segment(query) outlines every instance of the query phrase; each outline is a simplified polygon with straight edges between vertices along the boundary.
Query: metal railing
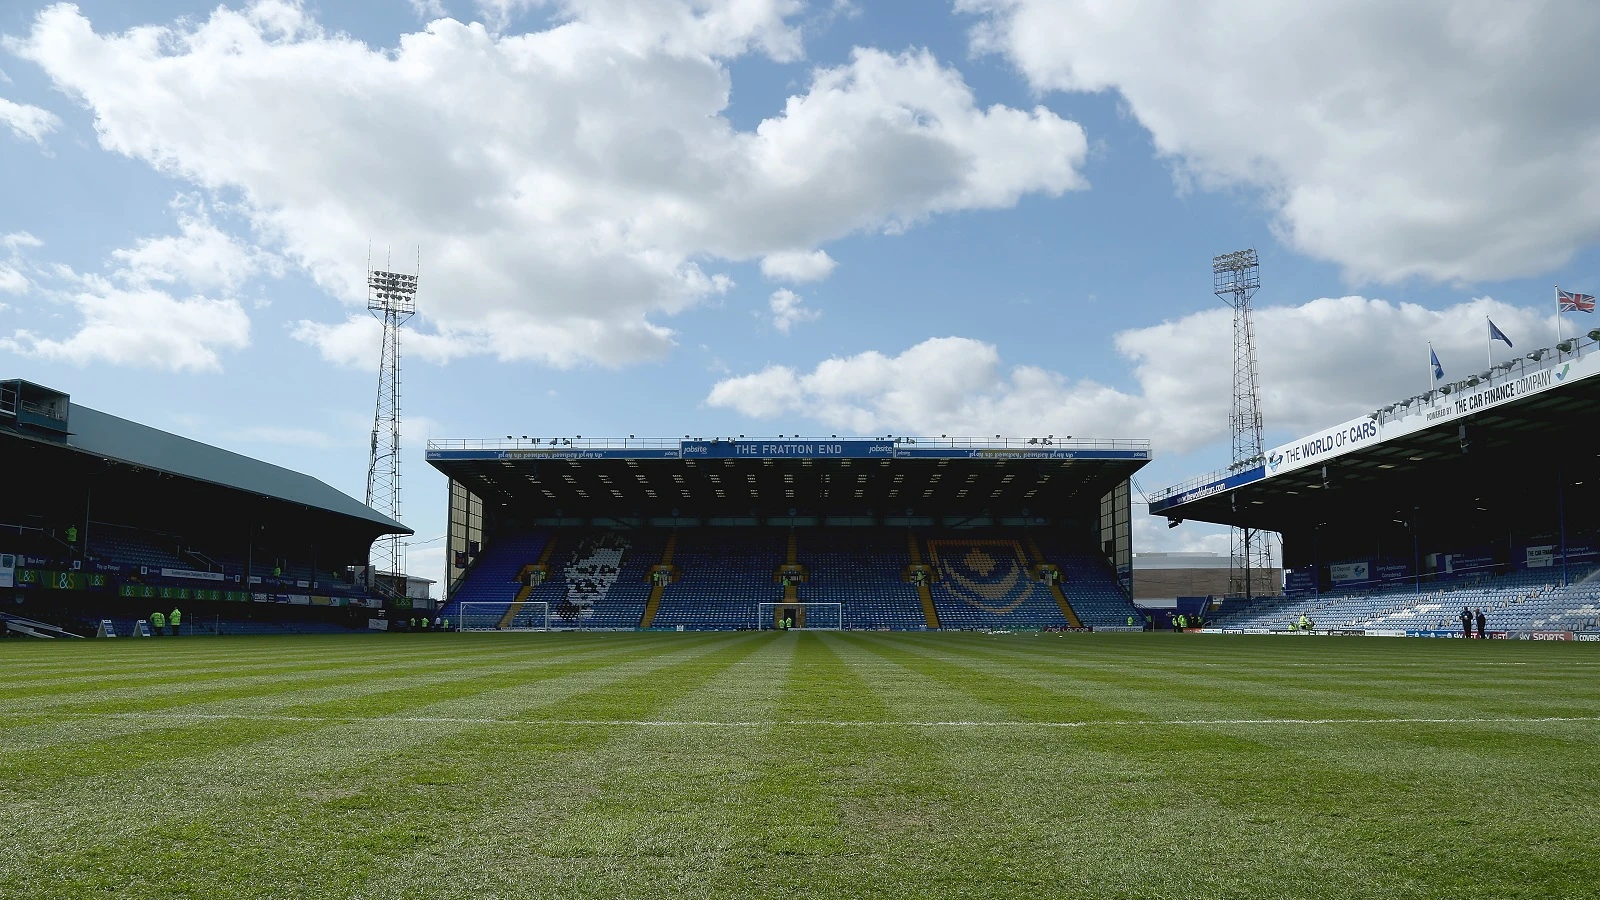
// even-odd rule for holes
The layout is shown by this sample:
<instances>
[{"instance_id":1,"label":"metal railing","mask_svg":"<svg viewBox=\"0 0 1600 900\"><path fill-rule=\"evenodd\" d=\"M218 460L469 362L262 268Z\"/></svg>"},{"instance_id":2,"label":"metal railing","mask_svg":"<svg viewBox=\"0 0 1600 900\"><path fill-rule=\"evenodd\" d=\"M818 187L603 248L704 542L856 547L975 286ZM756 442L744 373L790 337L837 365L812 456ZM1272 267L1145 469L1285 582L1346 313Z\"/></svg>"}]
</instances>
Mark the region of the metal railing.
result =
<instances>
[{"instance_id":1,"label":"metal railing","mask_svg":"<svg viewBox=\"0 0 1600 900\"><path fill-rule=\"evenodd\" d=\"M1150 450L1149 440L1056 438L1052 436L1026 438L988 437L862 436L837 435L749 436L725 436L670 438L585 438L581 436L546 438L442 439L428 441L428 451L440 450L619 449L673 449L685 442L794 442L817 443L832 441L885 442L909 448L958 449L991 449Z\"/></svg>"},{"instance_id":2,"label":"metal railing","mask_svg":"<svg viewBox=\"0 0 1600 900\"><path fill-rule=\"evenodd\" d=\"M1600 328L1560 342L1553 347L1541 348L1512 360L1497 364L1479 373L1375 410L1369 414L1374 420L1383 421L1405 415L1413 406L1432 403L1435 398L1486 385L1491 386L1514 381L1531 373L1546 370L1600 349ZM1194 477L1178 484L1151 492L1147 499L1155 501L1224 479L1261 463L1260 459L1242 462Z\"/></svg>"}]
</instances>

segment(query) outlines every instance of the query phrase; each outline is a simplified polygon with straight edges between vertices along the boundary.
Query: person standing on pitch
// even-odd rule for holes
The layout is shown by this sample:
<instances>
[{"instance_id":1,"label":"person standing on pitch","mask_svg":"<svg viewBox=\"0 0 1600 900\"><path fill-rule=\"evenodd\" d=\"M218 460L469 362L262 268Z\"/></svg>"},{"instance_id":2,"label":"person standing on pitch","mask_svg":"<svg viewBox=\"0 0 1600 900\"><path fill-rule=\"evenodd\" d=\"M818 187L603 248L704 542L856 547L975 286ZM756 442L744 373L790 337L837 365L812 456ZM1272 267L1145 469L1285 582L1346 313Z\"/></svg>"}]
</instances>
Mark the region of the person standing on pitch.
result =
<instances>
[{"instance_id":1,"label":"person standing on pitch","mask_svg":"<svg viewBox=\"0 0 1600 900\"><path fill-rule=\"evenodd\" d=\"M168 618L172 636L179 636L180 632L181 616L181 610L175 607Z\"/></svg>"},{"instance_id":2,"label":"person standing on pitch","mask_svg":"<svg viewBox=\"0 0 1600 900\"><path fill-rule=\"evenodd\" d=\"M1486 616L1483 610L1478 608L1475 615L1478 639L1486 639Z\"/></svg>"},{"instance_id":3,"label":"person standing on pitch","mask_svg":"<svg viewBox=\"0 0 1600 900\"><path fill-rule=\"evenodd\" d=\"M165 627L166 621L163 613L156 611L151 614L149 621L150 623L152 636L162 636Z\"/></svg>"},{"instance_id":4,"label":"person standing on pitch","mask_svg":"<svg viewBox=\"0 0 1600 900\"><path fill-rule=\"evenodd\" d=\"M1463 638L1471 639L1472 635L1472 629L1473 617L1470 609L1464 606L1459 618L1461 622L1463 634Z\"/></svg>"}]
</instances>

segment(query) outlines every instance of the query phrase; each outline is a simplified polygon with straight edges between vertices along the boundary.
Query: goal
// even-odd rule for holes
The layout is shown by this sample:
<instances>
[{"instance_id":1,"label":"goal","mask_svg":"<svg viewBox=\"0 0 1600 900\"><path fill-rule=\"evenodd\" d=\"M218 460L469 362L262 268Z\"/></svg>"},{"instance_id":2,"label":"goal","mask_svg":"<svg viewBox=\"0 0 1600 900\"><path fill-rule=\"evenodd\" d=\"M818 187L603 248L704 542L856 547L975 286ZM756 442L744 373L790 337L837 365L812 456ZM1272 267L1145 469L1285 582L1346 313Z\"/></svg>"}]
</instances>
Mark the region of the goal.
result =
<instances>
[{"instance_id":1,"label":"goal","mask_svg":"<svg viewBox=\"0 0 1600 900\"><path fill-rule=\"evenodd\" d=\"M547 631L550 626L549 603L544 601L532 601L519 604L502 602L464 602L459 605L456 631Z\"/></svg>"},{"instance_id":2,"label":"goal","mask_svg":"<svg viewBox=\"0 0 1600 900\"><path fill-rule=\"evenodd\" d=\"M763 630L779 628L780 622L786 619L790 622L789 628L816 630L843 630L842 604L838 602L762 602L757 605L757 628Z\"/></svg>"}]
</instances>

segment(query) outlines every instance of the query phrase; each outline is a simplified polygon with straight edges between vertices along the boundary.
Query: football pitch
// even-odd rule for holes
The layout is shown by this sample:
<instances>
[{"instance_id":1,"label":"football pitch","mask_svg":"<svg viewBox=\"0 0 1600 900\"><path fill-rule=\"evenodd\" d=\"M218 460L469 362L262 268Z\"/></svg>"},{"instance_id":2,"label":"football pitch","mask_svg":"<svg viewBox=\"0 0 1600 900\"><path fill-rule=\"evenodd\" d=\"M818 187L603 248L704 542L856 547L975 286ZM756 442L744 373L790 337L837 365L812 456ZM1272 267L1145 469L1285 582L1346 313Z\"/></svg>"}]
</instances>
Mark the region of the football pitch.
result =
<instances>
[{"instance_id":1,"label":"football pitch","mask_svg":"<svg viewBox=\"0 0 1600 900\"><path fill-rule=\"evenodd\" d=\"M942 897L1571 897L1600 895L1600 646L1532 642L1154 635L773 633L457 634L0 643L0 898Z\"/></svg>"}]
</instances>

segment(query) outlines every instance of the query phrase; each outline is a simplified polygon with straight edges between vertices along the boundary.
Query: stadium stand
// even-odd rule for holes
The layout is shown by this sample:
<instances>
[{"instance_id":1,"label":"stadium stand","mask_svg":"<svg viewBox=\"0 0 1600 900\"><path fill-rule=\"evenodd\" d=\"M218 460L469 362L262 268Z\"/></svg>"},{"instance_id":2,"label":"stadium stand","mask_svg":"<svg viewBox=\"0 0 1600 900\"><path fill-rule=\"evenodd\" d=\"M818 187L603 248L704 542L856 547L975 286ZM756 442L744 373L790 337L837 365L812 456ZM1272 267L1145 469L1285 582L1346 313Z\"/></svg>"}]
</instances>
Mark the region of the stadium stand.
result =
<instances>
[{"instance_id":1,"label":"stadium stand","mask_svg":"<svg viewBox=\"0 0 1600 900\"><path fill-rule=\"evenodd\" d=\"M9 480L0 517L0 602L8 613L91 636L103 619L130 624L154 611L181 607L197 632L365 629L381 607L409 608L410 603L358 582L374 538L384 534L410 534L409 529L308 476L71 403L67 394L24 381L0 381L0 471L30 474Z\"/></svg>"},{"instance_id":2,"label":"stadium stand","mask_svg":"<svg viewBox=\"0 0 1600 900\"><path fill-rule=\"evenodd\" d=\"M1039 572L1041 562L1060 566L1065 594L1091 625L1122 626L1134 612L1110 567L1081 540L1051 529L991 528L914 529L901 527L767 527L743 528L558 528L503 536L480 555L440 614L458 618L461 602L498 604L498 611L510 610L521 587L519 572L545 555L549 560L544 580L529 591L525 601L548 603L554 628L632 628L641 625L650 591L650 571L657 566L669 541L675 546L671 566L677 577L665 586L650 627L693 630L756 628L760 603L839 603L841 627L853 629L922 629L928 625L916 586L909 580L912 541L933 572L932 592L942 627L965 629L1065 627L1070 621ZM805 575L787 598L778 572L791 564Z\"/></svg>"},{"instance_id":3,"label":"stadium stand","mask_svg":"<svg viewBox=\"0 0 1600 900\"><path fill-rule=\"evenodd\" d=\"M1440 636L1459 632L1461 608L1484 609L1488 632L1545 639L1591 638L1600 605L1593 576L1600 554L1600 480L1592 476L1592 422L1600 411L1600 329L1498 364L1489 369L1267 450L1259 460L1150 493L1150 511L1174 526L1194 520L1281 534L1284 598L1227 598L1208 624L1228 629L1282 629L1305 614L1320 628L1394 635Z\"/></svg>"},{"instance_id":4,"label":"stadium stand","mask_svg":"<svg viewBox=\"0 0 1600 900\"><path fill-rule=\"evenodd\" d=\"M1597 571L1592 565L1573 570L1578 581L1563 587L1549 571L1526 571L1424 585L1420 590L1414 585L1395 585L1380 589L1281 598L1217 616L1213 621L1216 627L1290 630L1303 613L1319 627L1359 628L1364 630L1447 631L1458 629L1461 608L1484 609L1489 632L1547 631L1595 631L1600 584L1586 580Z\"/></svg>"}]
</instances>

